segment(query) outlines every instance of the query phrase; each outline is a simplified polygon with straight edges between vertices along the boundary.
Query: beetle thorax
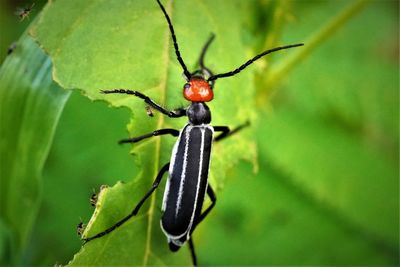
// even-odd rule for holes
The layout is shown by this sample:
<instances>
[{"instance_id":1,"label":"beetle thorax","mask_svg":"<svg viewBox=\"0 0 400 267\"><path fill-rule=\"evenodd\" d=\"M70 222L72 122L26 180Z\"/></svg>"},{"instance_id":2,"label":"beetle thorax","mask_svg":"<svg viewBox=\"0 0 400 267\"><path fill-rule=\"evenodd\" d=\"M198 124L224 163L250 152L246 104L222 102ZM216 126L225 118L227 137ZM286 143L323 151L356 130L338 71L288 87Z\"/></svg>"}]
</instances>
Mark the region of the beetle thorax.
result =
<instances>
[{"instance_id":1,"label":"beetle thorax","mask_svg":"<svg viewBox=\"0 0 400 267\"><path fill-rule=\"evenodd\" d=\"M211 113L208 107L205 103L201 102L192 102L187 111L187 115L189 119L189 122L194 125L209 124L211 121Z\"/></svg>"}]
</instances>

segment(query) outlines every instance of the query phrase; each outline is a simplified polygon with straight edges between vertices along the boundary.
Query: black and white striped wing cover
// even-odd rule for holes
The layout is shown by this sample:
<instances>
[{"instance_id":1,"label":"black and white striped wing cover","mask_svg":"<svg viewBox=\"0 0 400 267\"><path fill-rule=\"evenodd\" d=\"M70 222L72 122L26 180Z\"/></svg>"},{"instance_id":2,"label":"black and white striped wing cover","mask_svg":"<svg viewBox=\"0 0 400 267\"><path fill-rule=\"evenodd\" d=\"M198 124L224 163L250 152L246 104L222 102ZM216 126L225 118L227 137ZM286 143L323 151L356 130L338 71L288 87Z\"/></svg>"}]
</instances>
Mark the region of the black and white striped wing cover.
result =
<instances>
[{"instance_id":1,"label":"black and white striped wing cover","mask_svg":"<svg viewBox=\"0 0 400 267\"><path fill-rule=\"evenodd\" d=\"M171 159L168 179L165 190L162 210L164 211L161 221L161 227L170 242L180 247L189 237L193 225L197 217L200 215L206 191L210 159L210 155L214 129L209 125L195 125L187 124L182 130L178 139L174 146Z\"/></svg>"}]
</instances>

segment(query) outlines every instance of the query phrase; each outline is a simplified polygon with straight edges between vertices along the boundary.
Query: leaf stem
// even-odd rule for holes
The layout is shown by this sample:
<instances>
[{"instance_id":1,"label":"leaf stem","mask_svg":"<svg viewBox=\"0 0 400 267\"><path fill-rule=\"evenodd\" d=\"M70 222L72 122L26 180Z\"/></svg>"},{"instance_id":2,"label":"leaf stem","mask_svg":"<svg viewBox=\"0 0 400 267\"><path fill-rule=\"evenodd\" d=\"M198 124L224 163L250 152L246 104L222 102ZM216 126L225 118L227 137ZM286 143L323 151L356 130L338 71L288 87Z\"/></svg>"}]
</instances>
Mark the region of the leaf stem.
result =
<instances>
[{"instance_id":1,"label":"leaf stem","mask_svg":"<svg viewBox=\"0 0 400 267\"><path fill-rule=\"evenodd\" d=\"M305 46L288 56L282 63L275 65L273 69L269 72L268 76L265 80L264 84L270 88L276 88L277 84L298 64L320 45L335 33L339 29L346 24L350 18L354 16L364 8L369 1L367 0L356 0L349 5L331 19L315 33L310 36L305 42Z\"/></svg>"}]
</instances>

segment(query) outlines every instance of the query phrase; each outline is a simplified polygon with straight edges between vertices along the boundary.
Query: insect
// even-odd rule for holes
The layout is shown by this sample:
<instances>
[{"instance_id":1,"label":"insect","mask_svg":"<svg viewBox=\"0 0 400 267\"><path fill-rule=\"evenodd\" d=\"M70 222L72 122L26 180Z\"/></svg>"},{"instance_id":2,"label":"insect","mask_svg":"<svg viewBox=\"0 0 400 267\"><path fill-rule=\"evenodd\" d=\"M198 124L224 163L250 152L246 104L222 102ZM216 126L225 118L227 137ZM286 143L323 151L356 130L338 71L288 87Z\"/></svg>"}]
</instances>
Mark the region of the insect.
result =
<instances>
[{"instance_id":1,"label":"insect","mask_svg":"<svg viewBox=\"0 0 400 267\"><path fill-rule=\"evenodd\" d=\"M77 234L78 236L82 236L83 233L86 227L86 223L85 225L81 220L76 227Z\"/></svg>"},{"instance_id":2,"label":"insect","mask_svg":"<svg viewBox=\"0 0 400 267\"><path fill-rule=\"evenodd\" d=\"M226 126L211 126L211 112L206 103L213 99L213 87L216 80L236 75L261 57L276 51L300 46L304 44L296 44L279 47L267 50L254 57L232 71L215 75L204 65L204 58L207 51L214 38L213 33L202 49L199 61L200 69L193 72L189 72L180 54L174 28L164 6L157 0L159 6L168 24L178 62L183 70L183 75L186 81L183 87L183 97L192 103L187 107L170 110L166 109L147 96L137 91L125 89L102 90L103 94L125 94L132 95L141 99L152 108L171 118L188 117L188 122L180 131L176 129L160 129L150 133L136 137L122 140L118 143L135 143L154 136L169 135L178 137L172 151L171 161L163 166L156 177L151 188L128 215L109 228L93 236L83 238L84 243L103 236L113 231L137 214L146 200L155 190L159 185L165 173L169 172L169 176L166 184L162 206L161 228L167 238L171 251L178 251L187 241L190 248L193 264L198 264L193 243L191 236L196 227L209 213L216 204L216 196L208 181L208 176L211 151L213 142L217 142L248 126L249 121L231 130ZM205 194L211 199L211 205L202 211ZM221 132L215 136L214 132Z\"/></svg>"},{"instance_id":3,"label":"insect","mask_svg":"<svg viewBox=\"0 0 400 267\"><path fill-rule=\"evenodd\" d=\"M18 15L21 20L19 21L23 21L25 18L29 17L29 15L31 12L35 4L34 2L30 7L20 8L17 9L16 14L17 15Z\"/></svg>"},{"instance_id":4,"label":"insect","mask_svg":"<svg viewBox=\"0 0 400 267\"><path fill-rule=\"evenodd\" d=\"M103 190L105 190L107 187L107 185L101 185L100 188L99 194L98 192L97 194L93 188L93 192L90 198L89 199L90 204L91 206L95 207L98 201L99 197Z\"/></svg>"},{"instance_id":5,"label":"insect","mask_svg":"<svg viewBox=\"0 0 400 267\"><path fill-rule=\"evenodd\" d=\"M98 200L98 195L95 193L93 193L90 198L89 200L91 205L91 206L95 207Z\"/></svg>"}]
</instances>

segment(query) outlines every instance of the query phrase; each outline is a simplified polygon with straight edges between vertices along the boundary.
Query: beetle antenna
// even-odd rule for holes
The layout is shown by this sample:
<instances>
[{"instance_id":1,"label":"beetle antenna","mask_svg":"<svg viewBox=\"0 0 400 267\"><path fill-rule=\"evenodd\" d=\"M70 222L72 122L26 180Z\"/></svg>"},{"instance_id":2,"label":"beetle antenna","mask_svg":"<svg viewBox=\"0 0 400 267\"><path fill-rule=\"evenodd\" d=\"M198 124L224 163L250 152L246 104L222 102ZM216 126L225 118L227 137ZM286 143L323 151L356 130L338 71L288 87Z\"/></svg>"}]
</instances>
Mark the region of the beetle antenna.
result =
<instances>
[{"instance_id":1,"label":"beetle antenna","mask_svg":"<svg viewBox=\"0 0 400 267\"><path fill-rule=\"evenodd\" d=\"M183 69L184 73L184 74L188 80L191 78L191 75L186 66L180 54L180 53L176 37L173 26L169 17L164 7L159 0L157 0L157 2L159 5L168 23L171 34L171 38L172 37L176 55L179 62Z\"/></svg>"},{"instance_id":2,"label":"beetle antenna","mask_svg":"<svg viewBox=\"0 0 400 267\"><path fill-rule=\"evenodd\" d=\"M250 65L255 61L268 54L281 50L302 46L305 44L301 43L298 43L300 44L296 44L279 47L267 50L261 53L249 60L245 63L236 69L232 71L220 74L214 75L208 78L208 81L213 81L220 78L224 78L233 76L237 74Z\"/></svg>"},{"instance_id":3,"label":"beetle antenna","mask_svg":"<svg viewBox=\"0 0 400 267\"><path fill-rule=\"evenodd\" d=\"M211 44L215 37L215 34L213 33L212 32L209 38L203 48L201 52L201 54L199 60L199 64L202 69L206 69L205 65L204 64L204 58L207 50L210 44Z\"/></svg>"}]
</instances>

